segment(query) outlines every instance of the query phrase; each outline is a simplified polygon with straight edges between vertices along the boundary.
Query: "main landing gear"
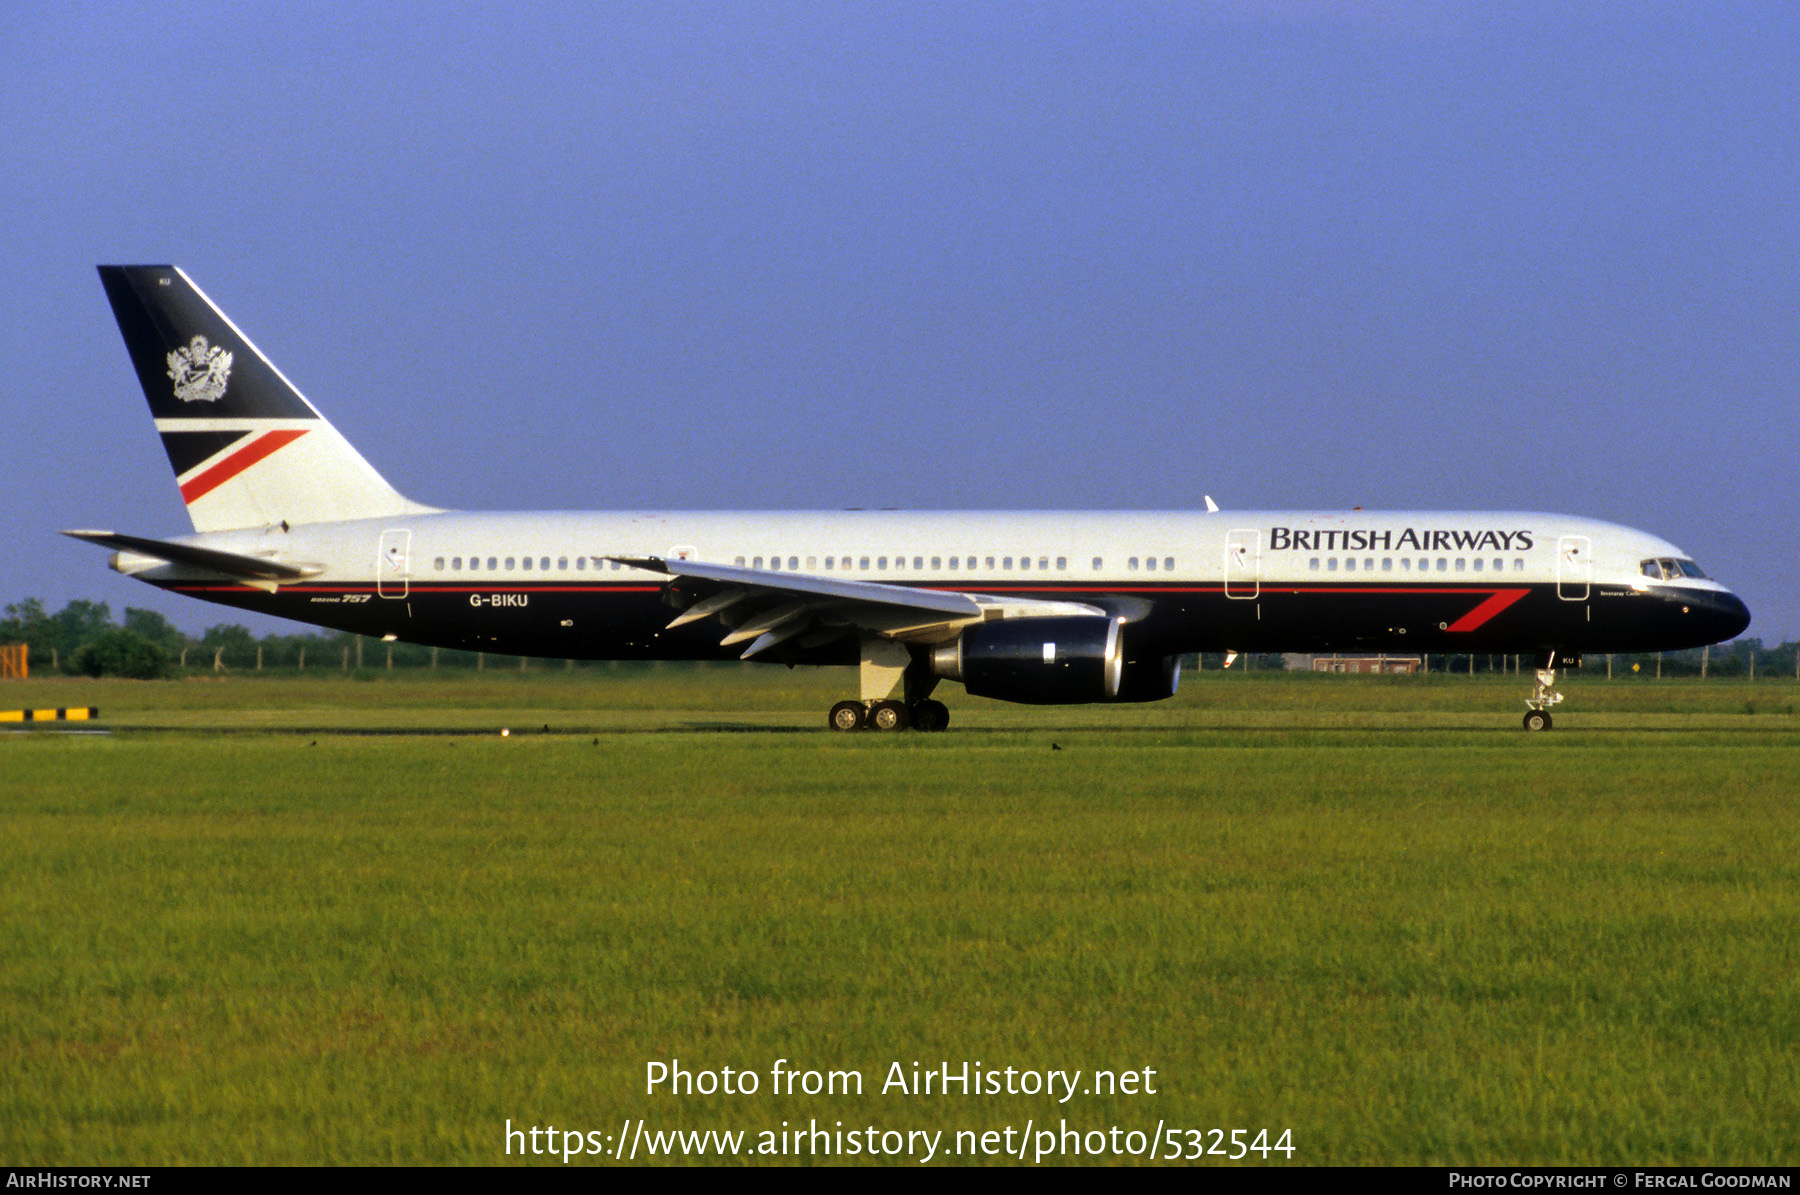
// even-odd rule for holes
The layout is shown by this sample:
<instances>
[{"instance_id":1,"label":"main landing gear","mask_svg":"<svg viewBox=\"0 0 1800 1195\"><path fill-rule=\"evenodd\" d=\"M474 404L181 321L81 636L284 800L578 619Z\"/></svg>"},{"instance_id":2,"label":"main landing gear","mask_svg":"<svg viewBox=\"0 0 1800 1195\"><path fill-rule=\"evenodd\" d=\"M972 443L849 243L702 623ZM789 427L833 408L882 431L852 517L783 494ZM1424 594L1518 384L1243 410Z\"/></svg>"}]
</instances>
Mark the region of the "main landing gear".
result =
<instances>
[{"instance_id":1,"label":"main landing gear","mask_svg":"<svg viewBox=\"0 0 1800 1195\"><path fill-rule=\"evenodd\" d=\"M1548 708L1563 701L1563 696L1554 687L1556 673L1557 653L1546 653L1544 661L1536 670L1536 686L1532 697L1527 699L1528 711L1523 719L1523 728L1528 731L1546 731L1552 728L1553 721Z\"/></svg>"},{"instance_id":2,"label":"main landing gear","mask_svg":"<svg viewBox=\"0 0 1800 1195\"><path fill-rule=\"evenodd\" d=\"M832 706L826 723L831 730L845 732L860 730L898 731L910 728L926 732L944 731L949 725L949 710L943 703L928 698L938 679L931 671L929 654L923 651L915 655L905 644L890 640L870 638L862 642L860 679L861 699L841 701Z\"/></svg>"},{"instance_id":3,"label":"main landing gear","mask_svg":"<svg viewBox=\"0 0 1800 1195\"><path fill-rule=\"evenodd\" d=\"M899 701L883 700L867 704L861 701L841 701L832 707L828 716L828 726L833 730L846 732L863 729L893 731L912 729L927 732L946 730L950 719L948 708L939 701L926 699L907 705Z\"/></svg>"}]
</instances>

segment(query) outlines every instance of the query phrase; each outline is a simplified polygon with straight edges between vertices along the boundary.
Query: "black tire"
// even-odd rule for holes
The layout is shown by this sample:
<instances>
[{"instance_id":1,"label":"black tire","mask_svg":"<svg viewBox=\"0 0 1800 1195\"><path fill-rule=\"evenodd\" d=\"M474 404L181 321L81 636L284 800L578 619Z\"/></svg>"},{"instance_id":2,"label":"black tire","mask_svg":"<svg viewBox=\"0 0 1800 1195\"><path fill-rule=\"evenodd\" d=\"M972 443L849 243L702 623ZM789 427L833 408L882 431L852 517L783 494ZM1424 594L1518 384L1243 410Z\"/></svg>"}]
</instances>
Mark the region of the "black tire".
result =
<instances>
[{"instance_id":1,"label":"black tire","mask_svg":"<svg viewBox=\"0 0 1800 1195\"><path fill-rule=\"evenodd\" d=\"M925 700L914 704L910 712L913 728L922 732L940 732L946 730L949 722L949 710L943 703L933 700Z\"/></svg>"},{"instance_id":2,"label":"black tire","mask_svg":"<svg viewBox=\"0 0 1800 1195\"><path fill-rule=\"evenodd\" d=\"M1523 725L1525 730L1534 732L1551 730L1553 724L1551 716L1547 711L1539 710L1531 710L1524 716Z\"/></svg>"},{"instance_id":3,"label":"black tire","mask_svg":"<svg viewBox=\"0 0 1800 1195\"><path fill-rule=\"evenodd\" d=\"M888 732L906 730L910 723L905 705L894 701L877 701L868 711L867 724L871 729Z\"/></svg>"},{"instance_id":4,"label":"black tire","mask_svg":"<svg viewBox=\"0 0 1800 1195\"><path fill-rule=\"evenodd\" d=\"M867 711L860 701L842 701L832 706L828 716L828 727L833 730L847 732L863 729L866 723Z\"/></svg>"}]
</instances>

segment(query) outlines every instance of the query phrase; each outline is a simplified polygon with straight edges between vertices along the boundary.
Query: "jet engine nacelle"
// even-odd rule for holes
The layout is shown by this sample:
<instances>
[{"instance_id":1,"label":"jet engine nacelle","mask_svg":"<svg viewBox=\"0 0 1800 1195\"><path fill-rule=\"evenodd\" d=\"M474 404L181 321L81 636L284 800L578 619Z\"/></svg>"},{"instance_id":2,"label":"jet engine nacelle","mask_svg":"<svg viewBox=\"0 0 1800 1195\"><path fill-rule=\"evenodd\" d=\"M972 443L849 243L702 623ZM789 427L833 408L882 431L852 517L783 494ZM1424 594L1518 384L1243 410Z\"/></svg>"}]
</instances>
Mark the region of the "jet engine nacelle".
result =
<instances>
[{"instance_id":1,"label":"jet engine nacelle","mask_svg":"<svg viewBox=\"0 0 1800 1195\"><path fill-rule=\"evenodd\" d=\"M1120 695L1125 663L1120 619L1096 615L995 620L970 626L953 642L933 650L933 671L940 677L961 681L971 694L1013 702L1035 704L1070 704L1113 701Z\"/></svg>"},{"instance_id":2,"label":"jet engine nacelle","mask_svg":"<svg viewBox=\"0 0 1800 1195\"><path fill-rule=\"evenodd\" d=\"M1111 700L1122 703L1159 701L1173 696L1178 689L1180 680L1180 658L1172 655L1125 659L1119 691Z\"/></svg>"}]
</instances>

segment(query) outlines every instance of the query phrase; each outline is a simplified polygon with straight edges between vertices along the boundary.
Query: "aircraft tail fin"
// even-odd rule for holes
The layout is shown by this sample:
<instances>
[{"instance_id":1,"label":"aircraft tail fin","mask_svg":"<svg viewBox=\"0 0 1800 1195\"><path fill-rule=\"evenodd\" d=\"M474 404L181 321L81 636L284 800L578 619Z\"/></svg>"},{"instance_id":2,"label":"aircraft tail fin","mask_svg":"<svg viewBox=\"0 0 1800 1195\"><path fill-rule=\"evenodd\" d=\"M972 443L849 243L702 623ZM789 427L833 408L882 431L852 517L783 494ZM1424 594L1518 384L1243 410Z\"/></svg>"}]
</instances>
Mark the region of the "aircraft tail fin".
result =
<instances>
[{"instance_id":1,"label":"aircraft tail fin","mask_svg":"<svg viewBox=\"0 0 1800 1195\"><path fill-rule=\"evenodd\" d=\"M432 512L400 495L176 266L99 266L100 275L196 531L207 532L286 523L290 525Z\"/></svg>"}]
</instances>

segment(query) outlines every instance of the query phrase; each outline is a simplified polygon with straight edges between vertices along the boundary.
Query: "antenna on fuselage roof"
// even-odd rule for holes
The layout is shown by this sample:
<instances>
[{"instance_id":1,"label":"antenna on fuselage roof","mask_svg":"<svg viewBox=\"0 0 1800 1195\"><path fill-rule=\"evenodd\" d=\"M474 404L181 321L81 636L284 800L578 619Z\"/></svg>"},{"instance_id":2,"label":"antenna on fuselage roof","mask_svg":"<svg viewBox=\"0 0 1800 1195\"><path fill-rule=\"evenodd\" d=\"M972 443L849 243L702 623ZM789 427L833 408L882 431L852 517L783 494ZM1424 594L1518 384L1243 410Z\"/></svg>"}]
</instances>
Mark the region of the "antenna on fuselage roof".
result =
<instances>
[{"instance_id":1,"label":"antenna on fuselage roof","mask_svg":"<svg viewBox=\"0 0 1800 1195\"><path fill-rule=\"evenodd\" d=\"M1203 495L1205 502L1208 513L1217 513L1220 509L1210 495Z\"/></svg>"}]
</instances>

